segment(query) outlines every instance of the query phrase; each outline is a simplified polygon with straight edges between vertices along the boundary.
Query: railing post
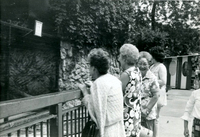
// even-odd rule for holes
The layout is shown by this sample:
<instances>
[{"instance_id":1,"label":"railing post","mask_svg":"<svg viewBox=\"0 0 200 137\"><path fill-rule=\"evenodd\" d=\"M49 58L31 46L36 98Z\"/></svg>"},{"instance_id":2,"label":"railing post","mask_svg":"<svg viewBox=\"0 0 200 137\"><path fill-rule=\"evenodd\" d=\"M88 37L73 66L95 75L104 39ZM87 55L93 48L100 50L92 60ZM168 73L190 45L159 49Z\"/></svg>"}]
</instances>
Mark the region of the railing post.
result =
<instances>
[{"instance_id":1,"label":"railing post","mask_svg":"<svg viewBox=\"0 0 200 137\"><path fill-rule=\"evenodd\" d=\"M62 109L62 103L59 103L58 106L58 115L57 119L58 125L58 137L63 137L63 122Z\"/></svg>"},{"instance_id":2,"label":"railing post","mask_svg":"<svg viewBox=\"0 0 200 137\"><path fill-rule=\"evenodd\" d=\"M7 118L4 118L4 122L8 122L9 120L8 116ZM6 136L11 137L11 134L10 133Z\"/></svg>"},{"instance_id":3,"label":"railing post","mask_svg":"<svg viewBox=\"0 0 200 137\"><path fill-rule=\"evenodd\" d=\"M50 114L58 115L57 116L57 118L55 119L51 119L50 122L50 137L63 137L63 127L62 112L62 103L60 103L56 105L50 107Z\"/></svg>"}]
</instances>

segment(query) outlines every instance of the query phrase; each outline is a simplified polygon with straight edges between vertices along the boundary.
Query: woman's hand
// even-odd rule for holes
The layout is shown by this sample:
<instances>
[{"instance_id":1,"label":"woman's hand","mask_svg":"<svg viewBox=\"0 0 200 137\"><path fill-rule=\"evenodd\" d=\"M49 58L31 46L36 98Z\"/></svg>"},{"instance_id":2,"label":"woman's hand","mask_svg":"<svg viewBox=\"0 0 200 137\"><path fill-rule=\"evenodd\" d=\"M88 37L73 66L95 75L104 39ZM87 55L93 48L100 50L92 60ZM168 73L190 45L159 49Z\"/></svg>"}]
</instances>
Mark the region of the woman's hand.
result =
<instances>
[{"instance_id":1,"label":"woman's hand","mask_svg":"<svg viewBox=\"0 0 200 137\"><path fill-rule=\"evenodd\" d=\"M150 111L148 108L144 108L143 110L142 108L142 117L147 117L149 115Z\"/></svg>"},{"instance_id":2,"label":"woman's hand","mask_svg":"<svg viewBox=\"0 0 200 137\"><path fill-rule=\"evenodd\" d=\"M188 121L186 120L184 120L184 135L185 137L189 137L189 132L188 125Z\"/></svg>"},{"instance_id":3,"label":"woman's hand","mask_svg":"<svg viewBox=\"0 0 200 137\"><path fill-rule=\"evenodd\" d=\"M92 83L92 81L86 81L85 83L87 87L91 87Z\"/></svg>"},{"instance_id":4,"label":"woman's hand","mask_svg":"<svg viewBox=\"0 0 200 137\"><path fill-rule=\"evenodd\" d=\"M84 97L85 96L88 94L89 94L88 91L86 84L79 84L78 86L81 91L82 91Z\"/></svg>"},{"instance_id":5,"label":"woman's hand","mask_svg":"<svg viewBox=\"0 0 200 137\"><path fill-rule=\"evenodd\" d=\"M185 137L189 137L189 131L187 127L185 130L184 128L184 135Z\"/></svg>"}]
</instances>

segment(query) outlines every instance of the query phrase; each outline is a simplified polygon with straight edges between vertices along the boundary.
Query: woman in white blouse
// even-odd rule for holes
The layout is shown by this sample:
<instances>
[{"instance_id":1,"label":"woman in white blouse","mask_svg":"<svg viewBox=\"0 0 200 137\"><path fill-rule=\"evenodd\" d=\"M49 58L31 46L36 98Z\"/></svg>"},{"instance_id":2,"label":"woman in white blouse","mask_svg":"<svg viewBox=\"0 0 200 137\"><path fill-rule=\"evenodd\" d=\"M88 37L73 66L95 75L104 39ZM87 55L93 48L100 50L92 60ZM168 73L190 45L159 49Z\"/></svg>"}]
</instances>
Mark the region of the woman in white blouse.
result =
<instances>
[{"instance_id":1,"label":"woman in white blouse","mask_svg":"<svg viewBox=\"0 0 200 137\"><path fill-rule=\"evenodd\" d=\"M194 90L191 95L189 99L185 108L185 111L183 116L181 117L184 121L184 135L185 137L189 137L188 121L190 121L193 116L193 118L192 137L200 137L200 89L196 89L198 90Z\"/></svg>"},{"instance_id":2,"label":"woman in white blouse","mask_svg":"<svg viewBox=\"0 0 200 137\"><path fill-rule=\"evenodd\" d=\"M160 111L162 107L167 105L166 87L167 79L167 70L164 64L163 64L165 56L164 53L164 51L161 47L157 47L157 46L150 49L150 53L152 56L153 57L152 60L153 65L150 67L150 71L154 73L154 74L157 78L160 88L160 93L159 91L160 96L157 103L157 118L155 122L155 135L156 137L159 132L159 119Z\"/></svg>"},{"instance_id":3,"label":"woman in white blouse","mask_svg":"<svg viewBox=\"0 0 200 137\"><path fill-rule=\"evenodd\" d=\"M97 125L97 128L98 126L100 133L99 131L98 137L125 137L125 132L123 120L123 104L122 85L121 81L118 78L107 73L109 68L109 62L108 53L100 48L99 49L95 49L91 50L88 56L89 60L90 70L90 74L94 82L91 84L89 92L85 84L80 84L79 87L82 91L84 96L83 100L82 100L88 110L90 115L92 119Z\"/></svg>"}]
</instances>

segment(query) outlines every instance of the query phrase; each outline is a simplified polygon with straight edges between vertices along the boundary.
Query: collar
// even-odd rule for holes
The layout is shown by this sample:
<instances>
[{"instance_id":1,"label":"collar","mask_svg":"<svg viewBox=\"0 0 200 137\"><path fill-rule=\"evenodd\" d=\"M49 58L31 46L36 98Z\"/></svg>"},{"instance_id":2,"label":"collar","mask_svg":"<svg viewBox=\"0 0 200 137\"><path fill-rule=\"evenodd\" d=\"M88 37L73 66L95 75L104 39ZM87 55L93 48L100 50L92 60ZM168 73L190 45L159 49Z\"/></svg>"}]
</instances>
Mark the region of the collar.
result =
<instances>
[{"instance_id":1,"label":"collar","mask_svg":"<svg viewBox=\"0 0 200 137\"><path fill-rule=\"evenodd\" d=\"M148 79L152 78L152 73L149 69L146 73L146 75L142 78L144 79Z\"/></svg>"}]
</instances>

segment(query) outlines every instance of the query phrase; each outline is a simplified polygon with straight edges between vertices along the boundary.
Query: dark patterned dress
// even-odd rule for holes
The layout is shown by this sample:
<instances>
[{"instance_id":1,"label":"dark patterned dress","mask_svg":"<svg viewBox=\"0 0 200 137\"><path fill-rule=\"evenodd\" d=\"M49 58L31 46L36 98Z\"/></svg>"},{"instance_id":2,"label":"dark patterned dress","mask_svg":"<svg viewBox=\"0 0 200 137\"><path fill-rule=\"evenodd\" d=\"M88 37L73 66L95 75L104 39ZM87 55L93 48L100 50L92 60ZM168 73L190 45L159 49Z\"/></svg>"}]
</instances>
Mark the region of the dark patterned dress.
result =
<instances>
[{"instance_id":1,"label":"dark patterned dress","mask_svg":"<svg viewBox=\"0 0 200 137\"><path fill-rule=\"evenodd\" d=\"M141 89L142 79L141 74L138 68L136 67L131 67L125 71L128 75L130 80L129 81L127 85L123 94L124 98L124 116L125 132L127 137L138 137L140 132L141 124Z\"/></svg>"}]
</instances>

